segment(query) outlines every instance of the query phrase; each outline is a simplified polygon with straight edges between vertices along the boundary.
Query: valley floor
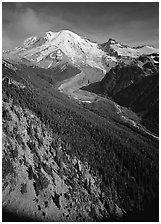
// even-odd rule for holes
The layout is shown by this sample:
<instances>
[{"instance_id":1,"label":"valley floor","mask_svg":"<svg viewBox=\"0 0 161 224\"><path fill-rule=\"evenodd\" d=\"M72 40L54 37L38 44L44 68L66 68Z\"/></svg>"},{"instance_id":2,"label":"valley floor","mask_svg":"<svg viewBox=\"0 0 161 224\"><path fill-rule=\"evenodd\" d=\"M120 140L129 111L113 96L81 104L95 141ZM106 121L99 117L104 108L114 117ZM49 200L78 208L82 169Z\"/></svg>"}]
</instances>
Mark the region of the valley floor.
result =
<instances>
[{"instance_id":1,"label":"valley floor","mask_svg":"<svg viewBox=\"0 0 161 224\"><path fill-rule=\"evenodd\" d=\"M129 124L145 133L158 140L159 140L159 137L152 133L148 130L142 125L140 124L138 116L135 113L127 109L125 111L121 106L116 103L115 102L103 97L101 97L94 93L83 90L80 89L80 88L88 83L87 78L90 78L89 73L85 73L83 70L81 73L69 79L63 81L63 82L58 88L58 90L68 95L68 96L77 100L80 102L85 103L89 103L98 102L101 100L109 101L113 103L117 110L117 113L123 121ZM127 110L128 110L128 113L133 114L137 117L137 121L132 119L128 117ZM97 74L95 75L101 75L99 74L95 73Z\"/></svg>"}]
</instances>

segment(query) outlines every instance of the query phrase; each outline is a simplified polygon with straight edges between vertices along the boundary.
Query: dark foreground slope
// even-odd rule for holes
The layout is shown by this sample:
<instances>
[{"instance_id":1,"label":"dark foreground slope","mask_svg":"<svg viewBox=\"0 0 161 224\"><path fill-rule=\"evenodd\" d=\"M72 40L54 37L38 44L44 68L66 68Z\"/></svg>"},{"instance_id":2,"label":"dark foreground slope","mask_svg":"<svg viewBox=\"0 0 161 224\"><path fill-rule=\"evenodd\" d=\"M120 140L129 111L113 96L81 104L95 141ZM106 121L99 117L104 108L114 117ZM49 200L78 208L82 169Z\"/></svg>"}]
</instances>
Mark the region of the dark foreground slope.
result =
<instances>
[{"instance_id":1,"label":"dark foreground slope","mask_svg":"<svg viewBox=\"0 0 161 224\"><path fill-rule=\"evenodd\" d=\"M10 69L4 66L3 71L3 185L3 206L4 214L11 214L19 218L43 221L92 221L135 220L137 216L139 221L158 221L158 141L124 122L118 117L116 109L110 102L101 100L91 104L82 104L67 97L56 90L53 85L44 78L38 76L36 68L30 68L30 72L24 71L22 67L17 70Z\"/></svg>"}]
</instances>

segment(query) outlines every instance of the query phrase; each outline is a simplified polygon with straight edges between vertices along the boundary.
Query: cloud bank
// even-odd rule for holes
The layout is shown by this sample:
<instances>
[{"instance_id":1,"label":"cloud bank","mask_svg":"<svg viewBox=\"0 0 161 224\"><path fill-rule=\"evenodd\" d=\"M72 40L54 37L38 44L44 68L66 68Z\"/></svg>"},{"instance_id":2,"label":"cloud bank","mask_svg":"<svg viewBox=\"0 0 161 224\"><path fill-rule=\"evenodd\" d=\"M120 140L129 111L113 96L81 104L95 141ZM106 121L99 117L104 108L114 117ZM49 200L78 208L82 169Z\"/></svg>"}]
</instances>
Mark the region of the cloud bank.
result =
<instances>
[{"instance_id":1,"label":"cloud bank","mask_svg":"<svg viewBox=\"0 0 161 224\"><path fill-rule=\"evenodd\" d=\"M6 2L2 4L3 25L2 26L2 43L3 49L11 49L17 46L21 45L22 41L30 36L35 35L50 30L57 31L63 29L68 29L94 41L101 42L107 41L107 39L111 37L121 42L133 45L148 44L158 46L159 27L159 5L155 3L85 3L37 3L17 2L19 3L9 3Z\"/></svg>"},{"instance_id":2,"label":"cloud bank","mask_svg":"<svg viewBox=\"0 0 161 224\"><path fill-rule=\"evenodd\" d=\"M17 10L17 13L13 12L10 12L10 16L11 20L5 24L3 26L3 37L2 35L3 47L5 49L9 49L16 46L16 45L21 43L22 40L28 37L36 34L42 32L49 30L53 25L53 22L54 18L50 18L50 17L36 12L32 9L31 8L27 8L23 9L19 6L20 7L19 9L21 10Z\"/></svg>"}]
</instances>

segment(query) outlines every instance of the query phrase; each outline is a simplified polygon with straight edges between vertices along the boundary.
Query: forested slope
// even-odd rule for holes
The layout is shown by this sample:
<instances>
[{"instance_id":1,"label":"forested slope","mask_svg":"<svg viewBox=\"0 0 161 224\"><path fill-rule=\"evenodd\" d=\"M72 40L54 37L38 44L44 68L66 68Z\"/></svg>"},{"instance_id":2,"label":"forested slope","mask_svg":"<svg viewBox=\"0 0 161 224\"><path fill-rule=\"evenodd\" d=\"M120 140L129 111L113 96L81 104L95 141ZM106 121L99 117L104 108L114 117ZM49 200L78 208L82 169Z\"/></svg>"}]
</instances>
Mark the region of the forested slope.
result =
<instances>
[{"instance_id":1,"label":"forested slope","mask_svg":"<svg viewBox=\"0 0 161 224\"><path fill-rule=\"evenodd\" d=\"M15 70L3 66L3 123L4 143L3 168L5 168L3 179L3 191L7 198L12 195L13 201L17 195L20 201L26 195L28 195L28 203L33 205L33 214L29 208L28 212L22 212L19 203L15 204L7 199L3 201L3 207L7 213L12 205L26 217L32 217L33 219L59 221L63 220L88 221L108 221L123 219L130 220L133 215L140 218L145 221L158 221L158 141L123 122L117 115L115 107L110 104L105 104L101 101L88 105L76 101L69 98L56 90L40 68L41 78L37 72L37 68L20 67ZM62 192L57 191L60 183L64 187ZM55 183L51 182L56 175L59 180ZM65 195L68 187L70 190L70 196ZM45 215L50 213L54 211L55 216ZM17 183L21 184L21 188L16 188ZM147 216L142 215L147 211L150 211ZM19 171L22 162L24 169ZM17 152L15 149L15 142L18 146ZM31 184L25 188L27 182ZM21 172L21 178L17 175ZM25 204L21 203L22 209ZM31 191L27 191L31 186ZM26 133L24 137L22 133Z\"/></svg>"}]
</instances>

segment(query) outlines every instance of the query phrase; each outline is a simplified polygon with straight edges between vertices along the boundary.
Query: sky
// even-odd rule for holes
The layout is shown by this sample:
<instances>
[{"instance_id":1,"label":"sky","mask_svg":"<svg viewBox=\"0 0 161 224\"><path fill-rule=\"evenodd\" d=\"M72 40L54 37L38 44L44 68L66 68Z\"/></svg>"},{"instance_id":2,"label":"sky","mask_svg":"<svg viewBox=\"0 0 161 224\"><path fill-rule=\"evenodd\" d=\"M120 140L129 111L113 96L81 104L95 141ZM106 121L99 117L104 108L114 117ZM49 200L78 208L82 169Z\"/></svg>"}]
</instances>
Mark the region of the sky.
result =
<instances>
[{"instance_id":1,"label":"sky","mask_svg":"<svg viewBox=\"0 0 161 224\"><path fill-rule=\"evenodd\" d=\"M112 38L119 42L133 46L138 46L146 44L159 48L159 3L153 2L137 2L133 3L123 2L105 2L101 3L97 2L48 2L19 2L15 3L11 2L2 2L2 44L3 50L11 49L22 44L24 39L43 32L48 31L70 30L93 41L100 43L106 42L110 38Z\"/></svg>"}]
</instances>

